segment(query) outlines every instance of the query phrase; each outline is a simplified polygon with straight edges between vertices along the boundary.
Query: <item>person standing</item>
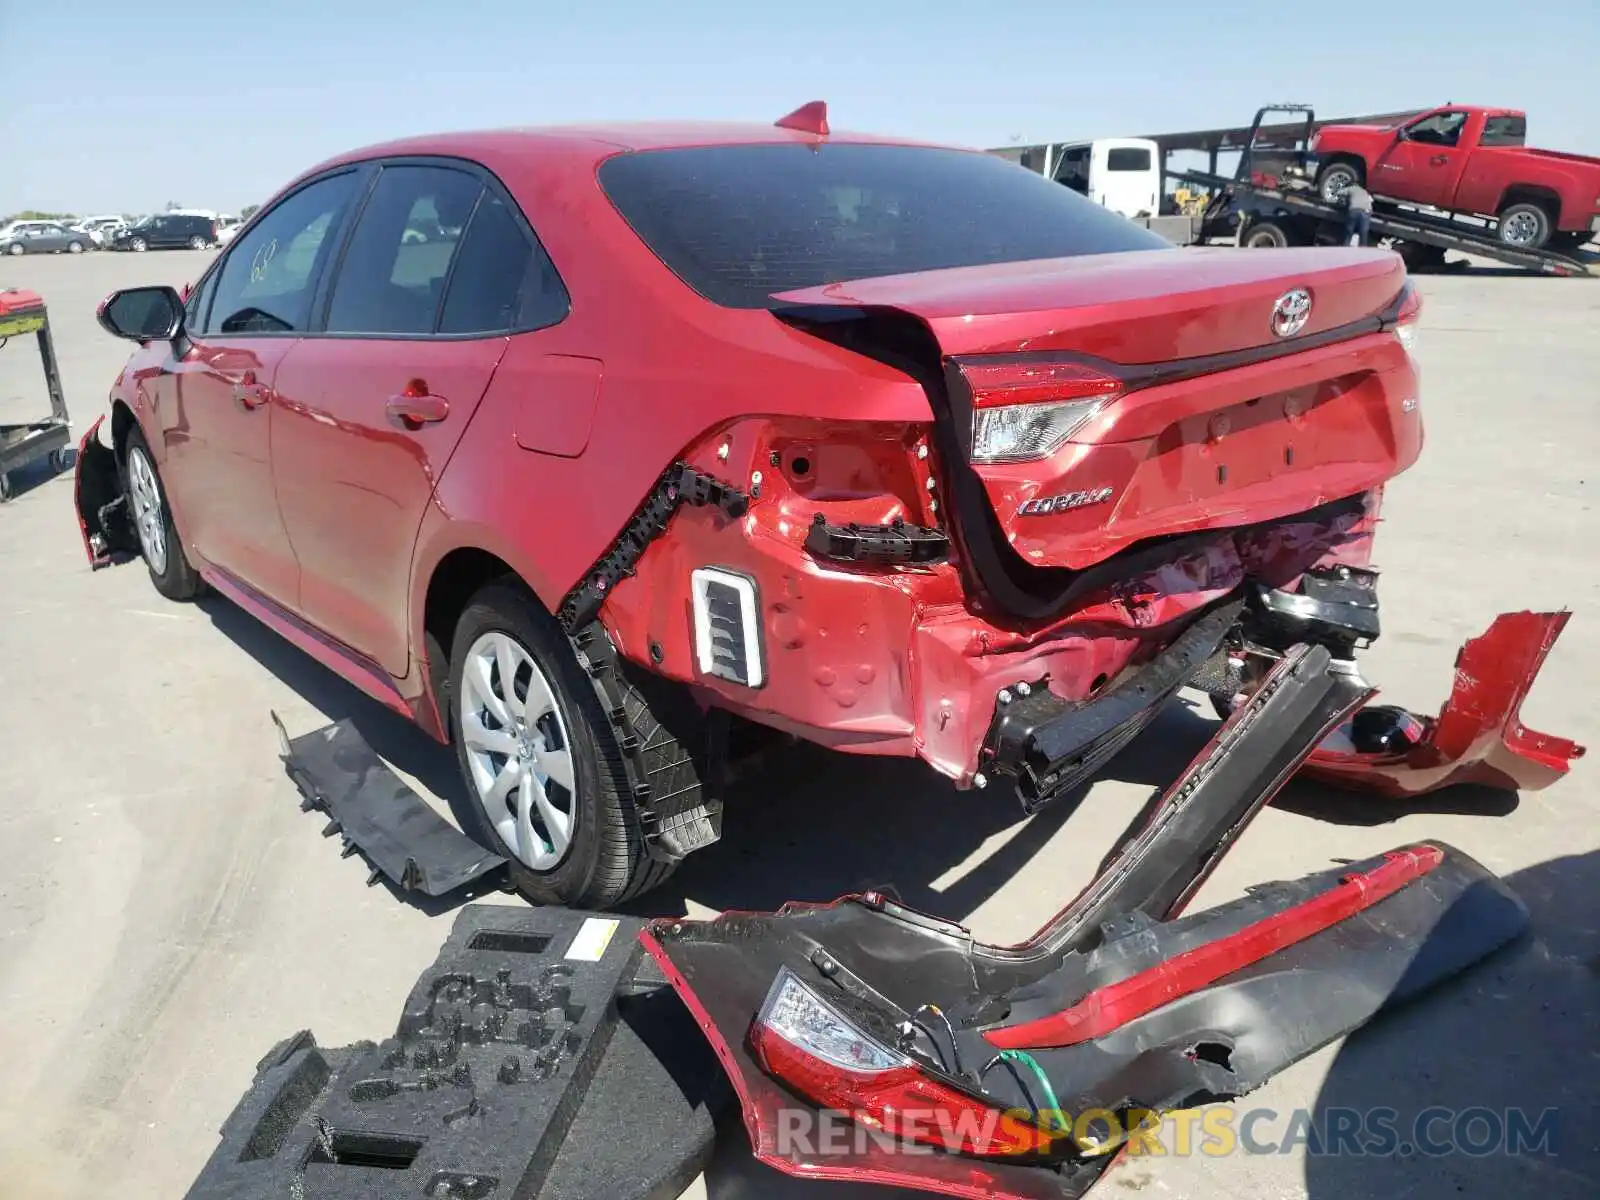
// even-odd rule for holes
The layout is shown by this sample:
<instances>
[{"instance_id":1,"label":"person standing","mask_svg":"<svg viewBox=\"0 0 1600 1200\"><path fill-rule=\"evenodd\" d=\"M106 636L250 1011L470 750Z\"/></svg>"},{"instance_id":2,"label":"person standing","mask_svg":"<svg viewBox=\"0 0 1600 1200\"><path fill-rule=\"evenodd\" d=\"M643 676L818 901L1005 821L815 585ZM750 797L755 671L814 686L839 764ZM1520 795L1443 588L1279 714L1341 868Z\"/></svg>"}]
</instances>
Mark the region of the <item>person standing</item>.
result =
<instances>
[{"instance_id":1,"label":"person standing","mask_svg":"<svg viewBox=\"0 0 1600 1200\"><path fill-rule=\"evenodd\" d=\"M1370 221L1373 205L1371 194L1358 182L1352 182L1346 192L1345 243L1361 246L1367 246L1370 234Z\"/></svg>"}]
</instances>

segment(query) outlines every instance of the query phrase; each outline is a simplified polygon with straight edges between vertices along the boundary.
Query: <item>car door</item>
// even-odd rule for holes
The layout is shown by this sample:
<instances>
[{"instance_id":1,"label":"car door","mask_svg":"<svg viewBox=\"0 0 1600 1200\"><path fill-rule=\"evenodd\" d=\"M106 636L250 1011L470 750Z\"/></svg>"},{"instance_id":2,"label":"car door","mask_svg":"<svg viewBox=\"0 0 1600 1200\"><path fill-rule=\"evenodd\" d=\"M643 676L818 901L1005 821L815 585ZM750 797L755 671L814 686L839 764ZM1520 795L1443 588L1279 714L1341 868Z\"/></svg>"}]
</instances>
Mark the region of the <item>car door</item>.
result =
<instances>
[{"instance_id":1,"label":"car door","mask_svg":"<svg viewBox=\"0 0 1600 1200\"><path fill-rule=\"evenodd\" d=\"M281 366L277 382L282 414L274 431L273 470L286 524L302 569L301 604L307 619L399 678L409 668L408 607L412 554L420 525L439 479L489 384L513 332L544 327L566 315L565 293L517 206L491 177L458 161L408 160L385 163L355 224L326 300L324 329L300 341Z\"/></svg>"},{"instance_id":2,"label":"car door","mask_svg":"<svg viewBox=\"0 0 1600 1200\"><path fill-rule=\"evenodd\" d=\"M308 325L316 286L364 173L349 169L313 180L280 200L246 237L235 242L190 295L189 311L192 322L181 355L168 364L157 401L164 476L181 536L201 558L281 606L292 609L298 604L299 568L282 521L270 465L275 378L279 365Z\"/></svg>"},{"instance_id":3,"label":"car door","mask_svg":"<svg viewBox=\"0 0 1600 1200\"><path fill-rule=\"evenodd\" d=\"M1402 128L1401 134L1386 151L1379 155L1369 184L1374 194L1442 208L1452 207L1457 184L1469 154L1463 136L1469 114L1463 110L1442 110L1427 115Z\"/></svg>"}]
</instances>

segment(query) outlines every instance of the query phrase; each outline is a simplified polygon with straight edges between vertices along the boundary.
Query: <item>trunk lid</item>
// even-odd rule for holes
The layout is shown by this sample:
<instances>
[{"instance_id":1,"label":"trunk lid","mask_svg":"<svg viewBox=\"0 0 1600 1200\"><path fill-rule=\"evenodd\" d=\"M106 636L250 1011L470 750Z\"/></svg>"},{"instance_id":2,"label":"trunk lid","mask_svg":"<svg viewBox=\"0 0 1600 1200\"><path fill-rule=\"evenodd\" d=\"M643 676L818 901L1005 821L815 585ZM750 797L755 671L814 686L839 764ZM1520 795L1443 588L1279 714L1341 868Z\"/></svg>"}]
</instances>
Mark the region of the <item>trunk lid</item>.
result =
<instances>
[{"instance_id":1,"label":"trunk lid","mask_svg":"<svg viewBox=\"0 0 1600 1200\"><path fill-rule=\"evenodd\" d=\"M949 384L945 473L953 522L966 551L988 590L996 594L1006 543L1030 567L1081 570L1149 537L1277 519L1368 490L1409 465L1421 447L1413 366L1397 337L1375 337L1406 285L1404 265L1391 252L1335 247L1243 251L1218 247L1109 254L969 267L851 281L779 293L773 301L800 313L835 308L913 316L933 334ZM1093 400L1080 424L1064 419L1040 435L1019 458L981 449L999 444L976 432L1006 424L1025 404ZM1008 407L1015 410L991 419L979 410ZM992 542L999 558L984 554L980 541Z\"/></svg>"},{"instance_id":2,"label":"trunk lid","mask_svg":"<svg viewBox=\"0 0 1600 1200\"><path fill-rule=\"evenodd\" d=\"M1276 342L1269 325L1274 304L1289 288L1314 285L1310 321L1296 336L1303 339L1377 313L1397 295L1405 280L1404 266L1394 254L1374 250L1320 247L1240 252L1231 247L1203 247L1171 252L1141 251L966 267L837 283L780 293L773 297L782 304L893 308L913 314L929 325L946 356L1068 349L1123 364L1146 364L1243 350Z\"/></svg>"}]
</instances>

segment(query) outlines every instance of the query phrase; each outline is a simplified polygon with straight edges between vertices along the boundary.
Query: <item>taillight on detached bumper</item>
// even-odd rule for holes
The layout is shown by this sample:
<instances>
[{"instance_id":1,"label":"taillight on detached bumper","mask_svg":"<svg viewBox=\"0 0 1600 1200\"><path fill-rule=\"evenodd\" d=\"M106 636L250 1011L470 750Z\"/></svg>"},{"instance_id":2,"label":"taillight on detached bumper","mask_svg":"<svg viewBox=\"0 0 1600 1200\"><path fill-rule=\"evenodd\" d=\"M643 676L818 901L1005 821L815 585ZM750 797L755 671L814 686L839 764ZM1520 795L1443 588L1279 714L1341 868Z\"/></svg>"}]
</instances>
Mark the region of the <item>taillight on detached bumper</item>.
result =
<instances>
[{"instance_id":1,"label":"taillight on detached bumper","mask_svg":"<svg viewBox=\"0 0 1600 1200\"><path fill-rule=\"evenodd\" d=\"M1046 1155L1065 1133L1053 1134L1027 1118L1005 1110L929 1073L915 1060L860 1029L786 967L780 971L752 1030L751 1048L760 1066L822 1109L845 1114L856 1122L905 1140L981 1157L1028 1157Z\"/></svg>"}]
</instances>

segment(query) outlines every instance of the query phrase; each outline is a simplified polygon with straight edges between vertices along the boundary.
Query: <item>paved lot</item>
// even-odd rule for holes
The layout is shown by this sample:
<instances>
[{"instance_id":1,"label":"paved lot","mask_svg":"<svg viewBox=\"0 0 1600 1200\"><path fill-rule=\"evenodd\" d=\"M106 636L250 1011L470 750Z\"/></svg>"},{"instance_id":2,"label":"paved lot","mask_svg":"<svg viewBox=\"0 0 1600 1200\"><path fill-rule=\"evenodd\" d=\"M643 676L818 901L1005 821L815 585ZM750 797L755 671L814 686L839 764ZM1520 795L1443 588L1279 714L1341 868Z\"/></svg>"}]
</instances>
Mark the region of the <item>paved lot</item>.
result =
<instances>
[{"instance_id":1,"label":"paved lot","mask_svg":"<svg viewBox=\"0 0 1600 1200\"><path fill-rule=\"evenodd\" d=\"M277 761L269 708L297 731L347 715L403 770L436 788L454 787L452 761L363 697L225 604L167 605L135 564L90 575L77 540L69 479L32 477L0 515L0 1186L6 1197L179 1196L213 1148L217 1129L271 1043L306 1026L326 1045L386 1034L414 977L432 958L450 919L398 903L301 816ZM1446 838L1512 878L1534 909L1534 935L1461 981L1286 1073L1243 1105L1277 1111L1254 1130L1258 1142L1286 1138L1292 1111L1392 1106L1403 1129L1423 1106L1558 1109L1554 1157L1353 1158L1286 1153L1128 1161L1102 1190L1259 1199L1600 1193L1600 807L1592 763L1560 786L1522 799L1458 790L1411 811L1294 785L1207 885L1201 904L1227 898L1252 881L1301 873L1423 836ZM1386 631L1367 664L1392 700L1432 709L1444 698L1456 645L1504 608L1570 605L1577 614L1524 712L1529 723L1599 745L1600 523L1588 478L1600 456L1600 283L1481 275L1424 279L1427 454L1392 490L1381 547ZM689 864L655 910L761 907L892 880L910 903L965 920L989 940L1022 938L1076 889L1151 785L1169 777L1206 736L1207 716L1177 709L1113 766L1069 826L1054 812L1023 823L999 794L956 795L917 766L797 752L771 785L738 794L723 844ZM65 386L80 430L99 412L125 350L93 323L94 302L119 284L193 279L208 256L187 253L0 260L0 284L37 288L51 304ZM706 1185L713 1198L783 1194L776 1176L749 1163L736 1128ZM0 421L44 411L20 396L34 368L29 345L0 350ZM843 1193L805 1184L793 1195Z\"/></svg>"}]
</instances>

